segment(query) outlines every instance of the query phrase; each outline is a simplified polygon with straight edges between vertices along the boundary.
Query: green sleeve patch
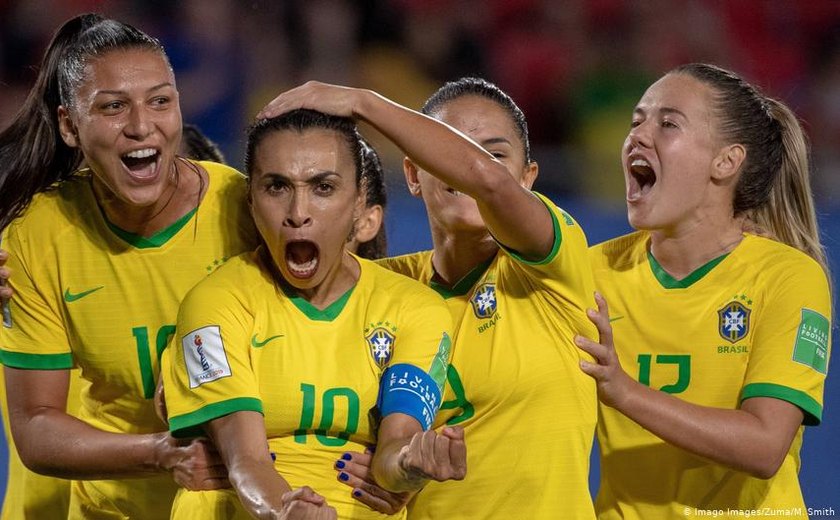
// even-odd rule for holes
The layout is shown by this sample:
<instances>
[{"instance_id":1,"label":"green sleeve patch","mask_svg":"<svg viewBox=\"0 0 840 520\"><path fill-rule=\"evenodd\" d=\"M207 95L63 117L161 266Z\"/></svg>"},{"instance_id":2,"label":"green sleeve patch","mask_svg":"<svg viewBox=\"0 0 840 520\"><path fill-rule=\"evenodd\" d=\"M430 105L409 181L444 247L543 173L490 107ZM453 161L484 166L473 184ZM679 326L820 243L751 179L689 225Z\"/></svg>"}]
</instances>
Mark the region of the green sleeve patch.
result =
<instances>
[{"instance_id":1,"label":"green sleeve patch","mask_svg":"<svg viewBox=\"0 0 840 520\"><path fill-rule=\"evenodd\" d=\"M810 367L823 374L827 373L829 342L829 323L827 318L812 310L803 308L794 346L793 355L793 360Z\"/></svg>"},{"instance_id":2,"label":"green sleeve patch","mask_svg":"<svg viewBox=\"0 0 840 520\"><path fill-rule=\"evenodd\" d=\"M262 402L257 398L242 397L211 404L189 413L169 418L169 425L172 436L178 438L187 438L205 435L203 425L210 421L238 411L253 411L263 414Z\"/></svg>"},{"instance_id":3,"label":"green sleeve patch","mask_svg":"<svg viewBox=\"0 0 840 520\"><path fill-rule=\"evenodd\" d=\"M429 372L430 377L435 381L441 393L443 392L443 388L445 383L448 365L448 360L450 356L451 342L449 335L445 332L444 332L440 342L438 350L432 362Z\"/></svg>"},{"instance_id":4,"label":"green sleeve patch","mask_svg":"<svg viewBox=\"0 0 840 520\"><path fill-rule=\"evenodd\" d=\"M771 383L752 383L747 385L742 389L741 402L749 398L756 397L769 397L778 399L789 402L802 410L804 414L803 424L807 426L815 426L821 423L822 408L821 404L805 392L780 385Z\"/></svg>"},{"instance_id":5,"label":"green sleeve patch","mask_svg":"<svg viewBox=\"0 0 840 520\"><path fill-rule=\"evenodd\" d=\"M73 359L71 353L49 354L35 354L15 352L0 349L0 361L4 365L12 368L36 370L60 370L73 368Z\"/></svg>"}]
</instances>

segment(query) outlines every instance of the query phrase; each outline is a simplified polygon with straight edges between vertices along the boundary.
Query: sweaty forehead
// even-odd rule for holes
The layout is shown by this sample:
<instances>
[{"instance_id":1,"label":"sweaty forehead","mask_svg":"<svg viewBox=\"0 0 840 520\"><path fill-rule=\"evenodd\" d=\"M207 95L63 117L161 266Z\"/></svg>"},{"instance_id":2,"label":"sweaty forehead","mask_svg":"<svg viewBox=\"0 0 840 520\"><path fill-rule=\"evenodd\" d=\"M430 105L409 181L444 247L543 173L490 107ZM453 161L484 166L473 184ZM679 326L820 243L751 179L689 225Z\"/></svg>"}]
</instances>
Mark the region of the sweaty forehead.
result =
<instances>
[{"instance_id":1,"label":"sweaty forehead","mask_svg":"<svg viewBox=\"0 0 840 520\"><path fill-rule=\"evenodd\" d=\"M110 51L89 60L85 66L85 86L94 90L126 90L132 88L141 88L168 83L174 85L174 76L164 57L158 52L148 49L126 49Z\"/></svg>"}]
</instances>

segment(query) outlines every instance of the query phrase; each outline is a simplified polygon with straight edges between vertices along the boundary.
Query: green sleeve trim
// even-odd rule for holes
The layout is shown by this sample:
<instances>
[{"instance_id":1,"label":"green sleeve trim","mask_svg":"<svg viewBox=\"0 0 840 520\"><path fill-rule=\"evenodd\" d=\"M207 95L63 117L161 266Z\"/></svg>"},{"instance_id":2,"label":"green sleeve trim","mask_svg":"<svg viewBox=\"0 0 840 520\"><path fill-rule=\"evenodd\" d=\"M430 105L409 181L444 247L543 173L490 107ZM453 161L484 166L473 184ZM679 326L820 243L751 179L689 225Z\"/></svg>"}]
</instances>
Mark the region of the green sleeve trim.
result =
<instances>
[{"instance_id":1,"label":"green sleeve trim","mask_svg":"<svg viewBox=\"0 0 840 520\"><path fill-rule=\"evenodd\" d=\"M4 365L12 368L42 370L56 370L69 369L73 368L73 359L71 353L51 354L35 354L15 352L0 349L0 361Z\"/></svg>"},{"instance_id":2,"label":"green sleeve trim","mask_svg":"<svg viewBox=\"0 0 840 520\"><path fill-rule=\"evenodd\" d=\"M803 424L807 426L816 426L820 424L822 412L822 405L805 392L780 385L771 383L754 383L746 385L742 390L741 402L749 398L756 397L771 397L789 402L800 408L804 413Z\"/></svg>"},{"instance_id":3,"label":"green sleeve trim","mask_svg":"<svg viewBox=\"0 0 840 520\"><path fill-rule=\"evenodd\" d=\"M203 425L210 421L238 411L252 411L263 414L262 402L258 399L247 397L241 397L207 405L193 412L169 418L169 426L173 437L180 438L194 437L204 435Z\"/></svg>"},{"instance_id":4,"label":"green sleeve trim","mask_svg":"<svg viewBox=\"0 0 840 520\"><path fill-rule=\"evenodd\" d=\"M499 245L504 249L516 260L527 265L544 265L550 263L556 256L560 248L562 241L562 234L560 225L556 214L551 207L552 203L543 196L535 192L534 193L546 207L551 217L552 221L554 237L554 242L550 251L544 259L533 261L528 260L519 255L516 251L509 249L502 244ZM557 211L562 211L558 207Z\"/></svg>"}]
</instances>

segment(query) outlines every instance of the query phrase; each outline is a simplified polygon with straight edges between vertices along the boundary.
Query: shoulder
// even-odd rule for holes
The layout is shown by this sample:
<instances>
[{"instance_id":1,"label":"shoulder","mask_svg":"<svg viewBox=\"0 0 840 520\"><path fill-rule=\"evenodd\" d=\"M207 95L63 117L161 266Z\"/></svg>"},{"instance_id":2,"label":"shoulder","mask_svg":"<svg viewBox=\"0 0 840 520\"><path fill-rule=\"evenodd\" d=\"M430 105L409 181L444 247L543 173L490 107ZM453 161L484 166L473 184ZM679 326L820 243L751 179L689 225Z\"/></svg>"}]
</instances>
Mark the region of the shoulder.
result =
<instances>
[{"instance_id":1,"label":"shoulder","mask_svg":"<svg viewBox=\"0 0 840 520\"><path fill-rule=\"evenodd\" d=\"M250 251L231 258L218 268L196 284L188 293L184 300L185 302L208 301L213 301L217 302L226 295L231 295L235 298L241 299L254 292L267 283L265 275L255 259L256 252Z\"/></svg>"},{"instance_id":2,"label":"shoulder","mask_svg":"<svg viewBox=\"0 0 840 520\"><path fill-rule=\"evenodd\" d=\"M746 235L741 247L736 249L738 260L760 273L769 286L780 288L786 286L807 284L807 287L821 286L827 289L829 285L827 275L820 264L804 252L775 240L755 235Z\"/></svg>"},{"instance_id":3,"label":"shoulder","mask_svg":"<svg viewBox=\"0 0 840 520\"><path fill-rule=\"evenodd\" d=\"M416 280L423 280L422 274L428 269L430 269L431 263L432 251L430 250L376 260L376 264L386 269L400 274Z\"/></svg>"},{"instance_id":4,"label":"shoulder","mask_svg":"<svg viewBox=\"0 0 840 520\"><path fill-rule=\"evenodd\" d=\"M620 271L628 270L645 258L648 237L647 233L638 231L600 243L589 248L589 257L594 271L601 271L605 270Z\"/></svg>"},{"instance_id":5,"label":"shoulder","mask_svg":"<svg viewBox=\"0 0 840 520\"><path fill-rule=\"evenodd\" d=\"M378 263L363 259L358 259L363 270L371 279L373 293L380 295L386 295L394 300L411 301L415 303L419 301L427 301L434 304L443 303L442 299L434 290L413 278L405 275L398 271L392 270L383 266Z\"/></svg>"},{"instance_id":6,"label":"shoulder","mask_svg":"<svg viewBox=\"0 0 840 520\"><path fill-rule=\"evenodd\" d=\"M62 228L77 227L91 219L86 215L98 210L89 181L89 175L83 172L79 173L55 185L48 190L35 195L29 205L19 218L13 221L9 228L21 233L33 231L42 236L54 236L56 232Z\"/></svg>"}]
</instances>

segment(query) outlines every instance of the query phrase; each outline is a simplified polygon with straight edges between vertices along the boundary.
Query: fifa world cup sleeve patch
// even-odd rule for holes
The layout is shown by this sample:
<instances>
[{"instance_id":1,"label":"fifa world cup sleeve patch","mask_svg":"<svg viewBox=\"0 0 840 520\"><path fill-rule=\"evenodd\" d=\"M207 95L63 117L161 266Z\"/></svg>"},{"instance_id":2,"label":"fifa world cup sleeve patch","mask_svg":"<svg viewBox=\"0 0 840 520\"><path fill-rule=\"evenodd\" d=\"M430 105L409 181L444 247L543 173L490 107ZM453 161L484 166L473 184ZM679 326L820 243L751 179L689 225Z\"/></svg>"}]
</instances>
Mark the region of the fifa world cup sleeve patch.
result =
<instances>
[{"instance_id":1,"label":"fifa world cup sleeve patch","mask_svg":"<svg viewBox=\"0 0 840 520\"><path fill-rule=\"evenodd\" d=\"M383 418L393 413L404 413L416 419L421 425L424 431L429 429L440 405L441 392L437 384L427 372L413 365L401 363L391 366L384 372L380 381L380 388L377 406Z\"/></svg>"},{"instance_id":2,"label":"fifa world cup sleeve patch","mask_svg":"<svg viewBox=\"0 0 840 520\"><path fill-rule=\"evenodd\" d=\"M231 371L224 348L219 326L207 326L195 330L183 336L181 340L190 388L196 388L202 384L211 382L231 375Z\"/></svg>"},{"instance_id":3,"label":"fifa world cup sleeve patch","mask_svg":"<svg viewBox=\"0 0 840 520\"><path fill-rule=\"evenodd\" d=\"M803 308L796 336L793 352L793 360L797 362L808 366L821 373L826 374L828 358L829 342L829 323L827 318L812 310Z\"/></svg>"}]
</instances>

